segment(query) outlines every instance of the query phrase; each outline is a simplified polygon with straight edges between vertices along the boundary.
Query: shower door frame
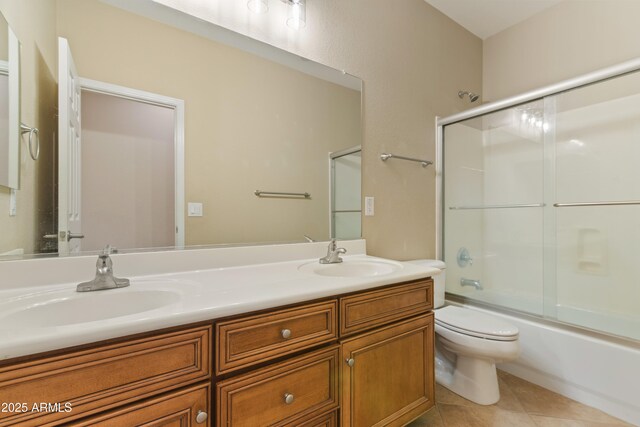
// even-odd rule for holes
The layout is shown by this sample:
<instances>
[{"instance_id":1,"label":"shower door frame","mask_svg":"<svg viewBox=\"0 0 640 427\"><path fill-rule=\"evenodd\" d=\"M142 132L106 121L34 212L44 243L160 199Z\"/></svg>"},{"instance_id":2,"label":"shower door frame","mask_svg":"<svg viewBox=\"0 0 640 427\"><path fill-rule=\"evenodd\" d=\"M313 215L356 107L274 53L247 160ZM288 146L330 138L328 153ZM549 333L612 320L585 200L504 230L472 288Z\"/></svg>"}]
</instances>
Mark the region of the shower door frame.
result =
<instances>
[{"instance_id":1,"label":"shower door frame","mask_svg":"<svg viewBox=\"0 0 640 427\"><path fill-rule=\"evenodd\" d=\"M436 258L440 260L444 258L444 182L444 126L449 125L509 108L536 100L541 100L549 96L556 95L563 92L603 81L638 71L640 71L640 57L619 64L601 69L573 78L517 95L490 103L452 115L442 118L436 116L435 120L436 138L436 186L435 190L436 196Z\"/></svg>"}]
</instances>

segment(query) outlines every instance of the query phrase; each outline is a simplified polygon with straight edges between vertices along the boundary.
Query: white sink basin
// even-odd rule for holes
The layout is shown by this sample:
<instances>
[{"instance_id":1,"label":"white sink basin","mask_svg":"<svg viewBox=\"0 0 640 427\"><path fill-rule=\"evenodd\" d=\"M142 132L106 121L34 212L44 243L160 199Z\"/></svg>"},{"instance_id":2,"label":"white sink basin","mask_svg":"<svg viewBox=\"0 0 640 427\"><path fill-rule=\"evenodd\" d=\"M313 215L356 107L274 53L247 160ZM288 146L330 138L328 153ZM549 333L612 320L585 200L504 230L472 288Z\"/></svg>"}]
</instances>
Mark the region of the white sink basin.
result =
<instances>
[{"instance_id":1,"label":"white sink basin","mask_svg":"<svg viewBox=\"0 0 640 427\"><path fill-rule=\"evenodd\" d=\"M148 311L163 307L179 301L181 297L180 293L169 290L155 290L147 289L139 290L126 288L121 290L108 290L85 293L79 293L72 291L61 293L38 295L26 298L18 303L19 308L0 316L0 329L7 328L37 328L63 326L116 318Z\"/></svg>"},{"instance_id":2,"label":"white sink basin","mask_svg":"<svg viewBox=\"0 0 640 427\"><path fill-rule=\"evenodd\" d=\"M299 270L305 272L322 276L337 277L369 277L386 275L402 269L402 264L389 261L375 260L345 260L345 262L333 264L321 264L318 262L304 264L299 267Z\"/></svg>"}]
</instances>

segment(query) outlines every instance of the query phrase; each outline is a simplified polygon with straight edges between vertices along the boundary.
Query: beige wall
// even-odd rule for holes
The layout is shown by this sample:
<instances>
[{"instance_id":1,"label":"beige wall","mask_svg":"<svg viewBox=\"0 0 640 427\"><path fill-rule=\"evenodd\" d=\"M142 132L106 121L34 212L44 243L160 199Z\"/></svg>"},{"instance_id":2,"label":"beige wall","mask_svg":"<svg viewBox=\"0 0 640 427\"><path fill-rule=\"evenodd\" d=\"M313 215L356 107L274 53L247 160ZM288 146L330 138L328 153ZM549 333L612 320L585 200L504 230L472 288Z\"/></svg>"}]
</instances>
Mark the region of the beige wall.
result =
<instances>
[{"instance_id":1,"label":"beige wall","mask_svg":"<svg viewBox=\"0 0 640 427\"><path fill-rule=\"evenodd\" d=\"M44 2L39 0L0 0L0 9L21 42L21 119L23 123L40 128L41 157L36 163L30 158L23 138L21 143L20 166L20 189L17 193L17 216L9 218L9 189L0 186L0 252L21 248L31 253L40 242L41 235L52 231L53 187L53 160L55 153L54 139L57 126L55 115L57 100L56 72L57 66L57 53L55 17L56 10L55 1Z\"/></svg>"},{"instance_id":2,"label":"beige wall","mask_svg":"<svg viewBox=\"0 0 640 427\"><path fill-rule=\"evenodd\" d=\"M458 99L457 92L462 89L480 90L482 74L482 41L421 0L407 0L391 2L384 0L335 0L309 1L307 5L307 27L299 32L288 30L284 23L284 2L271 1L269 14L251 16L244 1L224 2L192 2L184 0L160 0L165 3L230 29L360 77L364 82L363 137L363 196L375 196L375 216L363 218L363 232L370 254L398 259L406 259L435 256L435 174L433 168L424 169L416 164L399 161L383 163L379 158L380 152L389 151L399 154L433 159L435 155L434 117L448 115L469 107L468 103Z\"/></svg>"},{"instance_id":3,"label":"beige wall","mask_svg":"<svg viewBox=\"0 0 640 427\"><path fill-rule=\"evenodd\" d=\"M640 14L640 0L594 0L586 1L568 0L485 40L483 48L483 101L493 101L589 72L640 56L640 26L637 21Z\"/></svg>"},{"instance_id":4,"label":"beige wall","mask_svg":"<svg viewBox=\"0 0 640 427\"><path fill-rule=\"evenodd\" d=\"M204 217L186 217L186 245L225 243L302 240L303 233L318 239L329 239L329 152L361 144L361 96L359 92L321 80L244 52L108 6L96 0L58 0L58 32L68 39L79 73L83 77L134 88L185 100L186 201L203 203ZM285 192L310 192L311 200L258 198L253 194L256 189Z\"/></svg>"}]
</instances>

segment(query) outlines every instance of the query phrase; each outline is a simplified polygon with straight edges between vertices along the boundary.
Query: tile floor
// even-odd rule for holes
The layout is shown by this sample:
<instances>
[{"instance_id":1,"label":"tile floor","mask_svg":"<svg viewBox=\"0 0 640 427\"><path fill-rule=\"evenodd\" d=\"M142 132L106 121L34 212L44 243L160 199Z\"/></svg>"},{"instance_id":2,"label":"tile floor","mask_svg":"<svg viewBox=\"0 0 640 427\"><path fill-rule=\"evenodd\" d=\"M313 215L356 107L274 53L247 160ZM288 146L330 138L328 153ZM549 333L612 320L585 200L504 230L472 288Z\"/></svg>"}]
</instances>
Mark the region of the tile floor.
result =
<instances>
[{"instance_id":1,"label":"tile floor","mask_svg":"<svg viewBox=\"0 0 640 427\"><path fill-rule=\"evenodd\" d=\"M477 405L457 395L440 385L436 385L436 406L407 427L569 427L631 426L624 422L595 409L572 400L502 371L498 371L501 400L495 404L488 406Z\"/></svg>"}]
</instances>

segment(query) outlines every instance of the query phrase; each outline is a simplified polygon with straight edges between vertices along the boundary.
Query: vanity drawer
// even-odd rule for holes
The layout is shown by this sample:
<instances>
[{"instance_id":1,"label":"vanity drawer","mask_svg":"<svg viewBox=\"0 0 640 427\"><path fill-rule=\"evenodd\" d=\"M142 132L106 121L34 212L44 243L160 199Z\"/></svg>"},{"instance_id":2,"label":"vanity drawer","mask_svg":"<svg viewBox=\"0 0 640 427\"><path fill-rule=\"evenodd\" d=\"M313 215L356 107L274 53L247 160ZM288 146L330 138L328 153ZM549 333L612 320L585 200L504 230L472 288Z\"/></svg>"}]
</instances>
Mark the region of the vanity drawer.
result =
<instances>
[{"instance_id":1,"label":"vanity drawer","mask_svg":"<svg viewBox=\"0 0 640 427\"><path fill-rule=\"evenodd\" d=\"M302 356L226 380L217 385L217 426L249 427L268 426L272 427L281 426L324 425L319 419L317 424L306 424L318 416L338 408L338 368L339 346L333 347ZM286 395L291 395L292 402L287 403Z\"/></svg>"},{"instance_id":2,"label":"vanity drawer","mask_svg":"<svg viewBox=\"0 0 640 427\"><path fill-rule=\"evenodd\" d=\"M216 369L218 375L226 373L321 344L337 340L337 300L332 300L325 302L312 304L229 320L218 322L216 326L218 350Z\"/></svg>"},{"instance_id":3,"label":"vanity drawer","mask_svg":"<svg viewBox=\"0 0 640 427\"><path fill-rule=\"evenodd\" d=\"M211 326L205 326L151 336L114 344L76 351L17 364L0 367L0 402L25 403L29 411L20 413L0 413L0 426L17 425L26 426L59 425L70 421L199 381L211 378ZM54 405L59 402L63 411L43 412L30 411L34 406L43 403ZM70 404L71 412L64 412L65 404Z\"/></svg>"},{"instance_id":4,"label":"vanity drawer","mask_svg":"<svg viewBox=\"0 0 640 427\"><path fill-rule=\"evenodd\" d=\"M196 426L206 427L211 426L209 405L210 399L210 382L200 385L179 390L167 394L103 414L87 418L75 423L68 424L69 427L86 427L90 426L111 427L136 426L155 427L164 427L175 426L179 427Z\"/></svg>"},{"instance_id":5,"label":"vanity drawer","mask_svg":"<svg viewBox=\"0 0 640 427\"><path fill-rule=\"evenodd\" d=\"M340 335L347 335L356 332L369 329L433 309L433 283L432 279L427 279L403 284L383 289L360 293L340 298L340 316L341 320Z\"/></svg>"},{"instance_id":6,"label":"vanity drawer","mask_svg":"<svg viewBox=\"0 0 640 427\"><path fill-rule=\"evenodd\" d=\"M298 427L337 427L337 411L333 411L330 413L324 414L300 425Z\"/></svg>"}]
</instances>

